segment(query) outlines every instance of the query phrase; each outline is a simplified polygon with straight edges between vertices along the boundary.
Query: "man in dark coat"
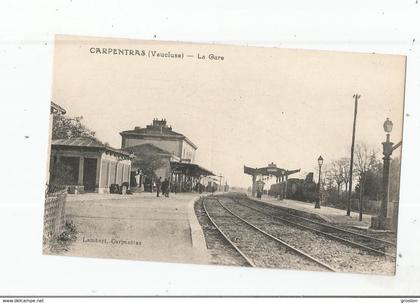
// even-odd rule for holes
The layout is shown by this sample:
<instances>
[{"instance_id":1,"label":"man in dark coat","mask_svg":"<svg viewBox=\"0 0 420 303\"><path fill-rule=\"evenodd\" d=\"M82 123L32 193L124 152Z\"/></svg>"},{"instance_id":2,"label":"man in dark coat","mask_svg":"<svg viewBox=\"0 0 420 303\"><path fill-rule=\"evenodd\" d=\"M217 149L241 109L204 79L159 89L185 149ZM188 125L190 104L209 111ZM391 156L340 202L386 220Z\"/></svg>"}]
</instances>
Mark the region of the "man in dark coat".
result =
<instances>
[{"instance_id":1,"label":"man in dark coat","mask_svg":"<svg viewBox=\"0 0 420 303\"><path fill-rule=\"evenodd\" d=\"M169 182L168 178L164 178L166 179L162 182L162 193L167 197L169 197Z\"/></svg>"},{"instance_id":2,"label":"man in dark coat","mask_svg":"<svg viewBox=\"0 0 420 303\"><path fill-rule=\"evenodd\" d=\"M158 198L160 193L161 187L161 178L160 176L158 180L157 178L156 184L156 188L157 196Z\"/></svg>"}]
</instances>

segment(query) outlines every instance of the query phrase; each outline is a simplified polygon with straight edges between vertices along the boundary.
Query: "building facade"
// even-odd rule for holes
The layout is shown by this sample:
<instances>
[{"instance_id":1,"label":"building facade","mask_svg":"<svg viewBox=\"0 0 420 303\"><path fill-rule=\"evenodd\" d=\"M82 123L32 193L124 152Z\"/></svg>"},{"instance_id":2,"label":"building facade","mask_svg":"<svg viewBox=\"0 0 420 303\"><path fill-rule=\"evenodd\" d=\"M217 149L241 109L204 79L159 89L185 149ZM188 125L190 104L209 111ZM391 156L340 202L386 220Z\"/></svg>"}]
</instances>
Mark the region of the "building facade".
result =
<instances>
[{"instance_id":1,"label":"building facade","mask_svg":"<svg viewBox=\"0 0 420 303\"><path fill-rule=\"evenodd\" d=\"M171 186L171 190L177 192L186 192L196 190L203 177L214 175L212 172L194 163L197 147L193 142L184 135L173 131L171 126L168 126L166 119L154 119L151 124L144 128L136 127L132 130L123 131L120 134L122 138L122 146L121 150L132 153L135 156L132 161L132 172L131 176L143 181L136 185L139 187L143 186L146 191L150 189L157 179L169 179Z\"/></svg>"},{"instance_id":2,"label":"building facade","mask_svg":"<svg viewBox=\"0 0 420 303\"><path fill-rule=\"evenodd\" d=\"M130 153L109 147L92 138L82 137L77 138L51 140L50 183L64 185L74 189L79 193L86 192L109 193L111 184L118 184L120 187L124 182L130 183L131 160Z\"/></svg>"},{"instance_id":3,"label":"building facade","mask_svg":"<svg viewBox=\"0 0 420 303\"><path fill-rule=\"evenodd\" d=\"M195 153L197 149L196 145L184 135L173 131L171 126L168 126L166 119L154 119L150 125L148 125L144 128L136 127L132 130L123 131L120 134L122 138L122 144L121 148L125 149L129 147L145 144L151 144L169 153L177 160L181 162L195 163Z\"/></svg>"}]
</instances>

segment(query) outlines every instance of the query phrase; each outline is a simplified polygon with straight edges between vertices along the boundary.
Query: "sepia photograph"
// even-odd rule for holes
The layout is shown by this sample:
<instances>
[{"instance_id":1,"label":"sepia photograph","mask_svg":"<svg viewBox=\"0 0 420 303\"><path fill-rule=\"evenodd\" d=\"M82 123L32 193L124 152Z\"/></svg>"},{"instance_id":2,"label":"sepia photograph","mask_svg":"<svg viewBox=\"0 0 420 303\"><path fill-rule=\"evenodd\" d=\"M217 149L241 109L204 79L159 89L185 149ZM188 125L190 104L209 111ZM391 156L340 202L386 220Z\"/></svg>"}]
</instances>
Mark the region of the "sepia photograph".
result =
<instances>
[{"instance_id":1,"label":"sepia photograph","mask_svg":"<svg viewBox=\"0 0 420 303\"><path fill-rule=\"evenodd\" d=\"M43 226L43 254L71 257L108 258L147 261L385 275L395 275L396 267L403 116L407 57L399 55L208 44L57 35L54 44L52 95L50 101L49 143Z\"/></svg>"}]
</instances>

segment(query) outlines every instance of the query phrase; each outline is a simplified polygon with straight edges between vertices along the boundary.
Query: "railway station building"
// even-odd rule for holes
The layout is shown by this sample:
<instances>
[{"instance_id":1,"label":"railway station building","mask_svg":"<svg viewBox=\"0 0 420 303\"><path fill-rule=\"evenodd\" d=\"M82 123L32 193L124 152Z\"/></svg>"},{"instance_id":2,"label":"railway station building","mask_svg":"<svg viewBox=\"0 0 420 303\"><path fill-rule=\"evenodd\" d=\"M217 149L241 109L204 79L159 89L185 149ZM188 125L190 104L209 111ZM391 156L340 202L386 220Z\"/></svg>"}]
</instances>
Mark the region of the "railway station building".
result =
<instances>
[{"instance_id":1,"label":"railway station building","mask_svg":"<svg viewBox=\"0 0 420 303\"><path fill-rule=\"evenodd\" d=\"M154 119L151 124L143 128L136 126L133 130L129 130L121 132L122 142L121 148L124 149L128 147L144 144L152 144L157 147L168 152L178 161L192 163L195 161L195 154L197 147L191 140L184 135L173 131L171 126L167 125L166 119Z\"/></svg>"},{"instance_id":2,"label":"railway station building","mask_svg":"<svg viewBox=\"0 0 420 303\"><path fill-rule=\"evenodd\" d=\"M51 183L61 184L73 189L76 193L90 192L105 193L109 193L111 184L117 184L120 186L126 182L130 183L131 160L130 153L110 147L92 138L86 137L77 137L79 138L61 139L51 140L50 179Z\"/></svg>"},{"instance_id":3,"label":"railway station building","mask_svg":"<svg viewBox=\"0 0 420 303\"><path fill-rule=\"evenodd\" d=\"M121 150L134 154L133 163L131 170L131 177L136 178L137 186L144 184L145 190L149 190L153 182L149 173L142 172L142 162L147 161L153 162L152 167L155 167L154 172L157 178L161 177L161 179L169 178L172 190L182 192L195 190L204 176L215 175L210 171L195 163L195 154L198 147L186 136L173 130L167 123L166 119L153 119L152 123L143 128L137 126L132 130L122 131L120 134L122 138Z\"/></svg>"}]
</instances>

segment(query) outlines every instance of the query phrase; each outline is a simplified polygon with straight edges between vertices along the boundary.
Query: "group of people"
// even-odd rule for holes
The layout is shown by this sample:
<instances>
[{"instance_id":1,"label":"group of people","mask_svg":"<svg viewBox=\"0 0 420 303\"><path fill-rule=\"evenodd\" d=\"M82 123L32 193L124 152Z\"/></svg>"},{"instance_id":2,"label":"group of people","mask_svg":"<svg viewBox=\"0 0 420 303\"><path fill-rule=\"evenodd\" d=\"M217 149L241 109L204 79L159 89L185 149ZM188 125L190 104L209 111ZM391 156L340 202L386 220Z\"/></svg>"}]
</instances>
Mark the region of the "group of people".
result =
<instances>
[{"instance_id":1,"label":"group of people","mask_svg":"<svg viewBox=\"0 0 420 303\"><path fill-rule=\"evenodd\" d=\"M160 191L165 197L169 197L170 185L169 179L167 177L163 182L161 177L159 177L155 183L156 183L156 189L157 197L161 196L160 195Z\"/></svg>"},{"instance_id":2,"label":"group of people","mask_svg":"<svg viewBox=\"0 0 420 303\"><path fill-rule=\"evenodd\" d=\"M201 193L205 192L209 192L213 193L213 192L217 191L217 185L210 183L206 186L198 182L194 186L190 183L180 187L175 181L171 183L169 178L165 178L162 182L162 177L154 179L151 183L150 190L152 192L156 191L156 196L159 197L161 193L164 197L169 197L170 190L171 191L176 194L178 192L190 192L195 191L201 194Z\"/></svg>"},{"instance_id":3,"label":"group of people","mask_svg":"<svg viewBox=\"0 0 420 303\"><path fill-rule=\"evenodd\" d=\"M203 184L199 183L198 182L195 186L195 189L194 190L199 193L201 194L204 190L205 192L205 186Z\"/></svg>"}]
</instances>

